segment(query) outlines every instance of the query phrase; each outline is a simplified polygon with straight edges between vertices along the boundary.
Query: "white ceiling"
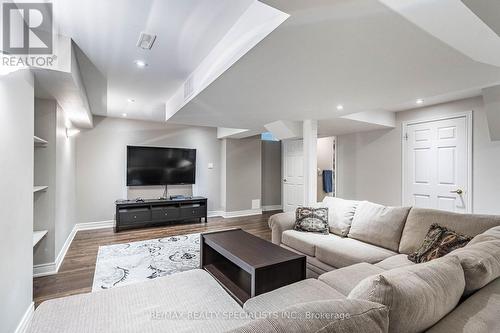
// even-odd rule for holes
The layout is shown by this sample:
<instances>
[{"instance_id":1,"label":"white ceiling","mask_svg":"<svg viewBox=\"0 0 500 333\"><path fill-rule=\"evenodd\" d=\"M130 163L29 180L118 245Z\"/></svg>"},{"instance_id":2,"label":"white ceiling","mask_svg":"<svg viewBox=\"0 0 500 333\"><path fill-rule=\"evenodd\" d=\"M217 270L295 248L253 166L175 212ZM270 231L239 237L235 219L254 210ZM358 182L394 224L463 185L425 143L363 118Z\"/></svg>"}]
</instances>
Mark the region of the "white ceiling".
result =
<instances>
[{"instance_id":1,"label":"white ceiling","mask_svg":"<svg viewBox=\"0 0 500 333\"><path fill-rule=\"evenodd\" d=\"M277 120L329 119L350 113L377 110L393 110L397 107L414 107L417 97L435 103L477 94L482 87L494 85L500 82L500 68L476 62L413 24L399 14L375 0L266 0L262 1L290 15L288 19L170 119L178 123L253 129ZM344 104L344 111L336 111L336 104Z\"/></svg>"},{"instance_id":2,"label":"white ceiling","mask_svg":"<svg viewBox=\"0 0 500 333\"><path fill-rule=\"evenodd\" d=\"M425 105L478 95L482 88L500 83L500 68L475 61L433 36L378 0L261 0L266 4L291 16L170 118L168 122L231 128L260 129L266 124L278 120L329 119L324 128L339 131L350 127L351 122L335 119L346 114L379 110L396 111L414 107L416 98L424 98ZM131 118L165 121L165 104L256 0L85 0L55 0L55 15L62 34L72 37L86 55L107 78L107 110L94 112L101 115L120 117L124 112ZM500 19L500 13L485 10L488 0L478 0L482 5L472 5L474 0L462 0L468 7L494 29L495 18ZM152 51L142 51L135 45L141 31L157 34L158 38ZM133 62L138 59L145 60L149 66L142 70L135 67ZM335 110L338 104L344 104L344 111ZM131 97L136 103L126 102Z\"/></svg>"},{"instance_id":3,"label":"white ceiling","mask_svg":"<svg viewBox=\"0 0 500 333\"><path fill-rule=\"evenodd\" d=\"M253 0L104 0L55 0L54 5L54 17L61 34L72 37L76 43L106 77L108 82L107 113L96 112L101 115L120 116L124 113L133 118L165 121L165 103L175 91L188 77L251 4ZM135 45L142 31L158 35L152 50L141 50ZM138 69L134 64L134 60L145 60L148 65L145 69ZM135 103L127 102L129 98L134 99Z\"/></svg>"}]
</instances>

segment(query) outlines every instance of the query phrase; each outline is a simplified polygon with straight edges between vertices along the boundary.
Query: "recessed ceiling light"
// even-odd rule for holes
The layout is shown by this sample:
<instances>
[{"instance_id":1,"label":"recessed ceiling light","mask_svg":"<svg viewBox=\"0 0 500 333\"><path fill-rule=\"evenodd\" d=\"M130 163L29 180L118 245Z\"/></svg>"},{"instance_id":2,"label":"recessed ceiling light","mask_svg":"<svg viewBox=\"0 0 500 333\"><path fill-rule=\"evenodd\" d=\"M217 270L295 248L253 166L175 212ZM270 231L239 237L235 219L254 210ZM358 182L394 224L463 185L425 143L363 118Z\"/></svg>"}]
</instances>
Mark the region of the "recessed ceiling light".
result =
<instances>
[{"instance_id":1,"label":"recessed ceiling light","mask_svg":"<svg viewBox=\"0 0 500 333\"><path fill-rule=\"evenodd\" d=\"M148 65L147 64L145 61L141 60L137 60L134 62L138 68L144 68Z\"/></svg>"},{"instance_id":2,"label":"recessed ceiling light","mask_svg":"<svg viewBox=\"0 0 500 333\"><path fill-rule=\"evenodd\" d=\"M422 99L417 99L416 101L416 105L417 103L419 105L424 103L424 100Z\"/></svg>"},{"instance_id":3,"label":"recessed ceiling light","mask_svg":"<svg viewBox=\"0 0 500 333\"><path fill-rule=\"evenodd\" d=\"M339 111L344 109L344 106L340 104L336 106L336 109L339 110Z\"/></svg>"},{"instance_id":4,"label":"recessed ceiling light","mask_svg":"<svg viewBox=\"0 0 500 333\"><path fill-rule=\"evenodd\" d=\"M126 100L130 103L134 103L135 101L135 99L130 98Z\"/></svg>"},{"instance_id":5,"label":"recessed ceiling light","mask_svg":"<svg viewBox=\"0 0 500 333\"><path fill-rule=\"evenodd\" d=\"M127 113L123 113L122 116L123 117L127 117Z\"/></svg>"}]
</instances>

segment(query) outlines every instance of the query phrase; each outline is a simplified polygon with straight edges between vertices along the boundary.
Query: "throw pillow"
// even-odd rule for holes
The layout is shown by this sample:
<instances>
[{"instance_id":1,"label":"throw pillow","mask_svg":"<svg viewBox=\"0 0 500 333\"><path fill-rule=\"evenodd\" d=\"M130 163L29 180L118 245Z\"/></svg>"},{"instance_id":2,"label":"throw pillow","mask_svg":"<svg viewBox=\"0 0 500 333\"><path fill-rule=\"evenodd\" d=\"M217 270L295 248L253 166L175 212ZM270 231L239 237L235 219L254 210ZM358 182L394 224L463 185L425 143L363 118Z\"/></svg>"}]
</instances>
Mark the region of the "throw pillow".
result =
<instances>
[{"instance_id":1,"label":"throw pillow","mask_svg":"<svg viewBox=\"0 0 500 333\"><path fill-rule=\"evenodd\" d=\"M301 231L322 233L323 234L329 234L328 215L328 208L297 207L296 212L296 219L294 227L294 230Z\"/></svg>"},{"instance_id":2,"label":"throw pillow","mask_svg":"<svg viewBox=\"0 0 500 333\"><path fill-rule=\"evenodd\" d=\"M330 232L340 236L345 237L348 235L356 209L360 201L349 200L333 197L325 197L322 203L323 207L327 207L329 210L328 216Z\"/></svg>"},{"instance_id":3,"label":"throw pillow","mask_svg":"<svg viewBox=\"0 0 500 333\"><path fill-rule=\"evenodd\" d=\"M422 263L439 258L451 252L456 249L463 247L473 238L448 229L437 224L432 224L420 248L415 252L408 255L408 259L416 263Z\"/></svg>"},{"instance_id":4,"label":"throw pillow","mask_svg":"<svg viewBox=\"0 0 500 333\"><path fill-rule=\"evenodd\" d=\"M390 207L381 205L366 201L362 201L358 206L355 212L349 232L348 237L355 239L394 251L398 251L400 240L402 233L410 207Z\"/></svg>"},{"instance_id":5,"label":"throw pillow","mask_svg":"<svg viewBox=\"0 0 500 333\"><path fill-rule=\"evenodd\" d=\"M458 258L454 256L447 256L430 262L406 267L393 269L364 279L349 293L348 299L360 299L385 305L389 308L389 333L415 333L425 331L440 320L456 307L462 297L465 286L464 274Z\"/></svg>"}]
</instances>

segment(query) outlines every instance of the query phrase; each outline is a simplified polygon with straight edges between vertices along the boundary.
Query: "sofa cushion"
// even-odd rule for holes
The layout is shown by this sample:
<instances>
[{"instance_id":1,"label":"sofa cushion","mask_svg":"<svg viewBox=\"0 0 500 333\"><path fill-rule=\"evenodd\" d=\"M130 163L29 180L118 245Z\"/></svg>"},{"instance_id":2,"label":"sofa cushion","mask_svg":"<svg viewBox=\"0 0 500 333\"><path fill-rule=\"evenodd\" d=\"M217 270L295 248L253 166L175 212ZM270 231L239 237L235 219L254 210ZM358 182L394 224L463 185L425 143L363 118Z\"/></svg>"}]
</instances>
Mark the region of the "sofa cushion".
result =
<instances>
[{"instance_id":1,"label":"sofa cushion","mask_svg":"<svg viewBox=\"0 0 500 333\"><path fill-rule=\"evenodd\" d=\"M321 261L336 268L339 268L363 262L370 263L377 263L389 257L398 254L390 250L349 238L338 238L331 241L318 243L316 246L316 258Z\"/></svg>"},{"instance_id":2,"label":"sofa cushion","mask_svg":"<svg viewBox=\"0 0 500 333\"><path fill-rule=\"evenodd\" d=\"M274 315L259 319L232 330L227 333L270 333L274 332L279 333L283 332L298 333L336 332L340 333L357 332L384 333L388 331L388 309L383 305L365 301L357 300L344 300L333 300L319 301L297 304L286 308L281 312ZM289 315L294 314L295 318Z\"/></svg>"},{"instance_id":3,"label":"sofa cushion","mask_svg":"<svg viewBox=\"0 0 500 333\"><path fill-rule=\"evenodd\" d=\"M388 207L365 201L359 204L356 210L348 236L349 237L389 249L396 252L399 248L399 244L403 228L410 208L406 207Z\"/></svg>"},{"instance_id":4,"label":"sofa cushion","mask_svg":"<svg viewBox=\"0 0 500 333\"><path fill-rule=\"evenodd\" d=\"M209 274L203 270L196 269L144 282L97 292L72 296L51 300L44 302L36 309L28 332L32 333L129 332L220 332L234 328L249 320L245 319L245 312ZM188 318L188 313L212 313L215 309L220 313L232 313L235 317L227 318L219 317L215 318L209 316L195 320ZM172 319L167 316L175 312L179 317Z\"/></svg>"},{"instance_id":5,"label":"sofa cushion","mask_svg":"<svg viewBox=\"0 0 500 333\"><path fill-rule=\"evenodd\" d=\"M348 295L357 284L367 277L375 275L384 272L384 270L378 267L371 264L365 263L357 264L345 267L320 275L318 279L323 282L335 289L344 295Z\"/></svg>"},{"instance_id":6,"label":"sofa cushion","mask_svg":"<svg viewBox=\"0 0 500 333\"><path fill-rule=\"evenodd\" d=\"M409 260L407 255L405 254L400 254L393 256L386 259L380 262L375 264L375 266L379 267L385 270L391 270L391 269L403 267L415 265L415 263Z\"/></svg>"},{"instance_id":7,"label":"sofa cushion","mask_svg":"<svg viewBox=\"0 0 500 333\"><path fill-rule=\"evenodd\" d=\"M412 208L409 214L402 233L399 251L401 253L409 254L416 251L421 245L430 226L435 223L453 230L460 233L468 235L473 237L495 226L500 226L500 216L475 215L471 214L461 214L422 208Z\"/></svg>"},{"instance_id":8,"label":"sofa cushion","mask_svg":"<svg viewBox=\"0 0 500 333\"><path fill-rule=\"evenodd\" d=\"M408 259L416 263L423 263L443 256L459 248L463 247L469 243L472 237L467 236L448 229L437 224L432 224L420 248L415 252L408 255Z\"/></svg>"},{"instance_id":9,"label":"sofa cushion","mask_svg":"<svg viewBox=\"0 0 500 333\"><path fill-rule=\"evenodd\" d=\"M457 256L460 260L462 267L464 271L466 284L465 289L465 294L468 295L483 287L500 276L500 240L495 240L491 241L484 241L470 245L452 252L450 255Z\"/></svg>"},{"instance_id":10,"label":"sofa cushion","mask_svg":"<svg viewBox=\"0 0 500 333\"><path fill-rule=\"evenodd\" d=\"M500 240L500 226L498 226L489 229L482 233L474 237L469 243L469 245L472 245L476 243L487 241L496 240Z\"/></svg>"},{"instance_id":11,"label":"sofa cushion","mask_svg":"<svg viewBox=\"0 0 500 333\"><path fill-rule=\"evenodd\" d=\"M447 333L451 332L474 333L481 333L500 332L500 322L499 318L500 308L500 278L492 282L468 298L450 313L430 329L426 332L431 333Z\"/></svg>"},{"instance_id":12,"label":"sofa cushion","mask_svg":"<svg viewBox=\"0 0 500 333\"><path fill-rule=\"evenodd\" d=\"M320 281L315 279L306 279L251 298L244 303L243 308L248 314L255 314L282 311L289 306L307 302L323 300L340 299L345 299L344 295Z\"/></svg>"},{"instance_id":13,"label":"sofa cushion","mask_svg":"<svg viewBox=\"0 0 500 333\"><path fill-rule=\"evenodd\" d=\"M288 230L282 233L281 240L283 244L304 254L311 256L315 256L316 245L325 242L331 241L341 238L332 234L324 235L322 234L305 232L293 230Z\"/></svg>"},{"instance_id":14,"label":"sofa cushion","mask_svg":"<svg viewBox=\"0 0 500 333\"><path fill-rule=\"evenodd\" d=\"M329 234L328 215L328 208L324 207L315 208L311 207L298 207L296 210L296 219L294 227L294 230L298 231L313 232L324 234Z\"/></svg>"},{"instance_id":15,"label":"sofa cushion","mask_svg":"<svg viewBox=\"0 0 500 333\"><path fill-rule=\"evenodd\" d=\"M345 200L340 198L332 197L325 197L322 203L323 206L328 208L328 216L329 228L330 232L343 237L347 236L349 232L356 209L360 201L349 200Z\"/></svg>"},{"instance_id":16,"label":"sofa cushion","mask_svg":"<svg viewBox=\"0 0 500 333\"><path fill-rule=\"evenodd\" d=\"M389 309L389 332L397 333L402 332L421 332L435 324L457 305L464 291L465 283L463 271L458 258L451 256L447 256L426 263L395 269L367 278L352 290L347 298L362 299L386 305Z\"/></svg>"}]
</instances>

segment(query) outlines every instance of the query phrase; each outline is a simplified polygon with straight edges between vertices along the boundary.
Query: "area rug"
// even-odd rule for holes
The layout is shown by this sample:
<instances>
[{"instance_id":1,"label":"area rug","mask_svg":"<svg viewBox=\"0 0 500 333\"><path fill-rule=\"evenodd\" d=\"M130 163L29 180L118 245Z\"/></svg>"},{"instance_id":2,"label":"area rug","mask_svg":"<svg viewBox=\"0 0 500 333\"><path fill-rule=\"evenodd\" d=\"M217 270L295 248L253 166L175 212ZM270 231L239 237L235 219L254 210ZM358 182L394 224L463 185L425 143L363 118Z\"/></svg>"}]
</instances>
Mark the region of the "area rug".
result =
<instances>
[{"instance_id":1,"label":"area rug","mask_svg":"<svg viewBox=\"0 0 500 333\"><path fill-rule=\"evenodd\" d=\"M199 246L200 235L199 233L143 241L105 246L100 246L98 252L92 290L94 292L144 281L199 267L200 260L199 258L200 250Z\"/></svg>"}]
</instances>

